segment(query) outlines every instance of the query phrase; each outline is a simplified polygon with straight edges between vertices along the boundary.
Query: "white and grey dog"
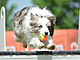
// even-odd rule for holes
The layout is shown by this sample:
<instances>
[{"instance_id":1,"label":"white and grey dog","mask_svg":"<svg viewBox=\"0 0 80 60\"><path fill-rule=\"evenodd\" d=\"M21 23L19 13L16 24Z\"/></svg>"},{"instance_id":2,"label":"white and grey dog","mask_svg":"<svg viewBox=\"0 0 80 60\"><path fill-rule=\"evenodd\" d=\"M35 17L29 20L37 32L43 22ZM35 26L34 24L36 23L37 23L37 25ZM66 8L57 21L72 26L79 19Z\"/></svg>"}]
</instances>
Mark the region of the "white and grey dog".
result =
<instances>
[{"instance_id":1,"label":"white and grey dog","mask_svg":"<svg viewBox=\"0 0 80 60\"><path fill-rule=\"evenodd\" d=\"M13 27L15 35L15 41L22 43L24 48L26 48L28 46L34 48L36 47L40 49L44 47L45 48L52 50L55 49L55 44L53 43L52 36L54 31L54 27L56 19L54 15L48 10L47 11L46 7L42 9L41 9L37 6L29 7L31 6L27 7L26 7L16 13L13 20ZM49 38L45 41L41 41L39 38L40 33L41 34L49 36L47 37Z\"/></svg>"}]
</instances>

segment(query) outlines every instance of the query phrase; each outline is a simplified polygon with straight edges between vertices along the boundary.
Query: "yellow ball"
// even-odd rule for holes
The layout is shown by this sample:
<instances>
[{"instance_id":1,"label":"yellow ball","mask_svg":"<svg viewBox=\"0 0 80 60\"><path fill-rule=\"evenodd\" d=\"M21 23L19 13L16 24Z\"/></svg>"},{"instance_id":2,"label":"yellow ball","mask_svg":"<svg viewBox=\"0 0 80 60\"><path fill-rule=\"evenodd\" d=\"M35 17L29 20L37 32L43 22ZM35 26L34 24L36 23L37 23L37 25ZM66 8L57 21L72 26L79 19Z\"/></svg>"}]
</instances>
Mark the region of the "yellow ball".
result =
<instances>
[{"instance_id":1,"label":"yellow ball","mask_svg":"<svg viewBox=\"0 0 80 60\"><path fill-rule=\"evenodd\" d=\"M42 34L40 34L39 37L40 39L44 39L44 35Z\"/></svg>"}]
</instances>

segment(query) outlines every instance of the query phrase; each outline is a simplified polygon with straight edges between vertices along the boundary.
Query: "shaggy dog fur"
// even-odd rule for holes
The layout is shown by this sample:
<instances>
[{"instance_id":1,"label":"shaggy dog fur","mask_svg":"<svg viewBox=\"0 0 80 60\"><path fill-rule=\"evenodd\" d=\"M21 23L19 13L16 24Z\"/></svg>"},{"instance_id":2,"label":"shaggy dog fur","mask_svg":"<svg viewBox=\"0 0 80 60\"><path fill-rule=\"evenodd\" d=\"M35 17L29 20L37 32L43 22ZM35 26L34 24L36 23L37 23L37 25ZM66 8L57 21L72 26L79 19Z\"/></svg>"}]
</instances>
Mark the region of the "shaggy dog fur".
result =
<instances>
[{"instance_id":1,"label":"shaggy dog fur","mask_svg":"<svg viewBox=\"0 0 80 60\"><path fill-rule=\"evenodd\" d=\"M52 36L54 31L54 27L56 19L54 15L48 10L47 11L46 7L42 9L41 10L38 6L34 6L32 7L26 7L16 13L13 20L13 27L15 35L14 38L15 36L15 41L22 43L24 48L26 48L28 46L34 48L36 47L40 49L44 47L45 48L52 50L55 48L55 44L53 43ZM48 37L49 38L45 41L44 42L39 39L39 37L40 33L44 35L47 35Z\"/></svg>"}]
</instances>

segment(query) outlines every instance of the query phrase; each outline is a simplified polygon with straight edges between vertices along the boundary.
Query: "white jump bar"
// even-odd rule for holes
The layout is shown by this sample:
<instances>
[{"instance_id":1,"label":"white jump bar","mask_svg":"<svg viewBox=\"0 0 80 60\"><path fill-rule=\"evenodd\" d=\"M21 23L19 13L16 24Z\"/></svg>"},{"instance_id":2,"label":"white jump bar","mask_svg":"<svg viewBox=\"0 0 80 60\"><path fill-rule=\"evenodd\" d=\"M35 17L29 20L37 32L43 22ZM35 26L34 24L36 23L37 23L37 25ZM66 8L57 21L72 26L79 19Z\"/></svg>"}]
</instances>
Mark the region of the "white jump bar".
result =
<instances>
[{"instance_id":1,"label":"white jump bar","mask_svg":"<svg viewBox=\"0 0 80 60\"><path fill-rule=\"evenodd\" d=\"M6 51L6 43L5 30L5 8L3 7L2 6L1 11L0 24L0 51Z\"/></svg>"}]
</instances>

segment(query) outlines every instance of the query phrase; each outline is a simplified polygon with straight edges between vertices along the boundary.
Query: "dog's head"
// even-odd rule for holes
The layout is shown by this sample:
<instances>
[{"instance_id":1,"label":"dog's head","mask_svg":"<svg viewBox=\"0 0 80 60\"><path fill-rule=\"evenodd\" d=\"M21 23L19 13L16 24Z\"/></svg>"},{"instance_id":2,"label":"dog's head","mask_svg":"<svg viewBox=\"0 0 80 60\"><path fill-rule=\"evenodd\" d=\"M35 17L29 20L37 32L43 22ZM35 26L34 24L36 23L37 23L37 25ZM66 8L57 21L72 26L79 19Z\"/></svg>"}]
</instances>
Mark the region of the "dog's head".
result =
<instances>
[{"instance_id":1,"label":"dog's head","mask_svg":"<svg viewBox=\"0 0 80 60\"><path fill-rule=\"evenodd\" d=\"M31 17L30 26L33 27L32 29L34 33L35 33L35 32L40 34L40 33L44 35L51 36L53 35L55 22L56 20L55 16L45 17L41 16L43 17L39 17L36 13L36 15L33 15L31 12Z\"/></svg>"}]
</instances>

